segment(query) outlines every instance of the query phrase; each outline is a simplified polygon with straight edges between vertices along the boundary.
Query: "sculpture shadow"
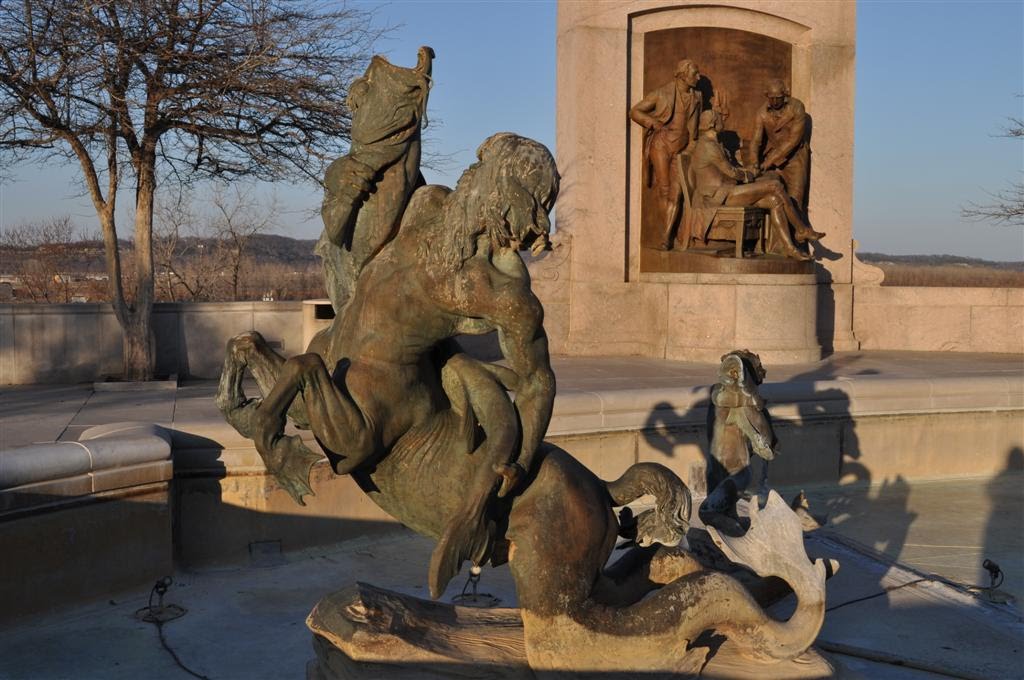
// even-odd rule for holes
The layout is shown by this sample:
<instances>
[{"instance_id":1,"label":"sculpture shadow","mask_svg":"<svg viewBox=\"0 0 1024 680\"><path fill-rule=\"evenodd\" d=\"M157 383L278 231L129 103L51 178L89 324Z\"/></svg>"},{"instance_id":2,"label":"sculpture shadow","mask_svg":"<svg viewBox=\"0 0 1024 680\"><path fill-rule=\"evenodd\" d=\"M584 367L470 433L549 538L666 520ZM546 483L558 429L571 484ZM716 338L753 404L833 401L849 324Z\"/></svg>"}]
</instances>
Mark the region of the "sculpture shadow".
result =
<instances>
[{"instance_id":1,"label":"sculpture shadow","mask_svg":"<svg viewBox=\"0 0 1024 680\"><path fill-rule=\"evenodd\" d=\"M990 508L984 529L976 583L983 585L989 585L989 573L980 565L985 558L999 565L1006 581L999 587L1016 598L1019 606L1024 600L1024 538L1021 533L1021 519L1024 515L1024 449L1015 445L1007 451L1005 467L985 484L985 490L990 502Z\"/></svg>"},{"instance_id":2,"label":"sculpture shadow","mask_svg":"<svg viewBox=\"0 0 1024 680\"><path fill-rule=\"evenodd\" d=\"M798 386L836 378L841 367L844 375L851 375L850 367L845 361L835 365L831 361L777 383L767 382L760 387L770 409L795 411L796 418L771 419L772 428L779 443L779 454L772 462L766 462L751 453L747 494L764 494L769 487L780 489L789 501L800 489L807 489L811 516L820 520L827 518L827 527L841 534L857 536L858 542L873 550L891 555L900 555L916 516L908 507L911 487L901 475L879 481L862 461L856 421L850 409L850 396L840 388L815 389L810 395ZM707 470L715 470L719 463L712 458L709 437L711 431L710 398L702 398L680 412L667 402L660 402L651 410L643 432L644 444L673 462L669 465L680 471L680 459L694 458L694 447L699 451L700 463L690 463L687 482L696 497L709 493L705 483ZM870 375L879 371L867 368L853 374ZM882 587L879 581L870 585L876 589ZM886 521L876 521L882 515Z\"/></svg>"},{"instance_id":3,"label":"sculpture shadow","mask_svg":"<svg viewBox=\"0 0 1024 680\"><path fill-rule=\"evenodd\" d=\"M394 521L367 519L351 516L373 506L351 479L334 475L325 461L314 468L311 476L317 495L306 498L307 508L298 507L269 475L265 475L265 487L252 483L259 478L243 468L230 475L221 457L225 446L216 440L196 434L174 431L175 477L173 488L173 539L175 564L186 569L233 563L272 564L288 552L320 545L328 545L355 538L399 529L401 525ZM178 455L187 449L190 461L187 466L181 464ZM242 507L245 502L266 508ZM232 498L225 498L225 489L231 489ZM336 516L339 510L346 511L346 516Z\"/></svg>"}]
</instances>

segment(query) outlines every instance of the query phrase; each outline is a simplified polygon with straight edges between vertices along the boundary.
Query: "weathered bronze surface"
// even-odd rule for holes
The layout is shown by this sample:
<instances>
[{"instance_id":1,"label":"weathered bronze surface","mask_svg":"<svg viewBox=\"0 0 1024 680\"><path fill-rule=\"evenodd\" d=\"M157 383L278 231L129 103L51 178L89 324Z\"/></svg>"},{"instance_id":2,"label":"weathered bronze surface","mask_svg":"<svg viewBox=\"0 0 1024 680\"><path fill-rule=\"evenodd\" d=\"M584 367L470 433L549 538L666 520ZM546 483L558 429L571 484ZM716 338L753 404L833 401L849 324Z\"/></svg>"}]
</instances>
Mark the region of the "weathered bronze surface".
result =
<instances>
[{"instance_id":1,"label":"weathered bronze surface","mask_svg":"<svg viewBox=\"0 0 1024 680\"><path fill-rule=\"evenodd\" d=\"M699 252L693 249L684 251L677 249L665 251L651 247L644 247L640 254L641 271L647 273L676 273L681 272L694 273L751 274L809 274L814 272L814 263L810 261L795 260L782 257L749 257L741 259L725 256L714 257L705 252ZM730 249L726 248L724 253L728 255Z\"/></svg>"},{"instance_id":2,"label":"weathered bronze surface","mask_svg":"<svg viewBox=\"0 0 1024 680\"><path fill-rule=\"evenodd\" d=\"M268 470L299 504L310 493L309 468L325 455L337 474L350 474L372 500L404 524L438 541L428 569L429 590L436 599L466 559L477 565L509 563L516 584L528 663L534 669L694 671L701 660L679 650L709 627L725 633L741 655L772 662L800 657L816 637L824 611L824 566L810 563L802 549L798 517L771 498L762 516L741 539L710 533L722 553L764 575L781 577L797 592L798 610L786 624L772 620L741 583L712 568L658 583L648 578L656 545L673 546L685 537L691 511L689 490L669 469L654 463L635 464L616 481L604 482L566 452L543 441L556 393L540 306L519 252L546 247L550 225L547 217L558 192L559 178L552 155L539 143L505 132L487 138L454 189L418 185L418 133L431 52L424 49L416 69L399 69L377 58L359 84L353 151L332 165L325 194L325 260L337 291L338 314L331 326L313 340L308 352L285 360L255 332L231 339L216 401L230 424L253 441ZM497 332L504 364L476 360L461 350L455 335ZM312 431L324 453L315 453L283 429L287 419ZM656 506L620 522L613 510L648 494ZM619 536L635 542L612 573L604 570ZM250 400L241 390L245 370L252 372L264 397Z\"/></svg>"},{"instance_id":3,"label":"weathered bronze surface","mask_svg":"<svg viewBox=\"0 0 1024 680\"><path fill-rule=\"evenodd\" d=\"M751 148L756 159L755 170L759 172L777 170L781 176L787 192L797 207L805 211L810 168L809 131L806 112L801 101L790 96L788 88L780 78L772 78L766 85L764 92L767 101L757 114Z\"/></svg>"},{"instance_id":4,"label":"weathered bronze surface","mask_svg":"<svg viewBox=\"0 0 1024 680\"><path fill-rule=\"evenodd\" d=\"M707 496L699 509L700 519L705 523L731 535L741 535L743 530L736 512L736 504L740 493L747 488L751 480L750 463L750 450L768 462L775 458L777 442L768 419L764 401L758 393L758 387L763 381L766 373L757 355L745 350L736 350L723 356L719 369L719 382L713 386L711 393L712 407L711 411L710 442L711 458L707 468Z\"/></svg>"},{"instance_id":5,"label":"weathered bronze surface","mask_svg":"<svg viewBox=\"0 0 1024 680\"><path fill-rule=\"evenodd\" d=\"M696 88L701 77L697 65L685 58L676 65L673 79L652 91L630 109L631 119L645 128L643 147L643 171L646 185L652 187L657 195L661 209L661 237L657 245L664 250L671 250L675 238L675 232L682 202L682 191L678 178L674 173L674 166L680 154L686 151L697 138L699 114L703 109L702 95Z\"/></svg>"}]
</instances>

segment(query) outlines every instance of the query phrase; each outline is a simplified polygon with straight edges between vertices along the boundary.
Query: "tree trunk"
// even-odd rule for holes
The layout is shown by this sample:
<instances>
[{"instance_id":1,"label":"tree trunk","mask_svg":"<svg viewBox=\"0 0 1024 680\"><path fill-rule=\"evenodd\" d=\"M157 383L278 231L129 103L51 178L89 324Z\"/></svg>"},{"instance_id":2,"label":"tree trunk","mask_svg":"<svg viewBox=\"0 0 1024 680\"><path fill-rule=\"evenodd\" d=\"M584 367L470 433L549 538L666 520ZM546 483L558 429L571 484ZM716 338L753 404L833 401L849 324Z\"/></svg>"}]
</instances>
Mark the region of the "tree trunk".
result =
<instances>
[{"instance_id":1,"label":"tree trunk","mask_svg":"<svg viewBox=\"0 0 1024 680\"><path fill-rule=\"evenodd\" d=\"M140 381L152 380L154 375L155 355L155 345L151 322L151 314L142 315L134 312L130 318L128 324L122 327L124 376L125 380Z\"/></svg>"},{"instance_id":2,"label":"tree trunk","mask_svg":"<svg viewBox=\"0 0 1024 680\"><path fill-rule=\"evenodd\" d=\"M155 168L155 140L146 140L136 165L137 178L134 234L135 238L135 257L136 295L128 323L122 325L124 340L124 377L128 380L149 380L153 378L155 362L154 341L152 326L152 313L155 289L153 242L152 238L154 195L156 187Z\"/></svg>"}]
</instances>

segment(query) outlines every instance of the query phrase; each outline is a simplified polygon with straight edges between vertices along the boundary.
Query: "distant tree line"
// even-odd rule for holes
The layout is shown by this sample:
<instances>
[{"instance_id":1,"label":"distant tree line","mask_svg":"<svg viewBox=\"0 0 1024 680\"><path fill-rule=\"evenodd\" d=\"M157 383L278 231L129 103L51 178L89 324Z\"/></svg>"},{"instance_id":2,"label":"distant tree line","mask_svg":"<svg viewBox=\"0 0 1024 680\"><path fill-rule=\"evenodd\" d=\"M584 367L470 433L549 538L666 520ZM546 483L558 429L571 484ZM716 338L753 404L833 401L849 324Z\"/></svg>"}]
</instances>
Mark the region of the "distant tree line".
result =
<instances>
[{"instance_id":1,"label":"distant tree line","mask_svg":"<svg viewBox=\"0 0 1024 680\"><path fill-rule=\"evenodd\" d=\"M153 240L156 302L200 301L297 300L325 297L320 260L313 254L314 240L301 240L265 233L274 229L279 216L272 203L252 203L244 191L215 192L206 211L197 210L195 203L179 199L158 203ZM86 302L109 302L109 288L102 239L84 234L67 215L57 218L17 224L0 233L0 280L9 284L14 302L55 303ZM132 241L122 241L119 245L122 260L130 266L136 254ZM132 289L131 277L123 273L122 287ZM121 272L132 271L128 265Z\"/></svg>"}]
</instances>

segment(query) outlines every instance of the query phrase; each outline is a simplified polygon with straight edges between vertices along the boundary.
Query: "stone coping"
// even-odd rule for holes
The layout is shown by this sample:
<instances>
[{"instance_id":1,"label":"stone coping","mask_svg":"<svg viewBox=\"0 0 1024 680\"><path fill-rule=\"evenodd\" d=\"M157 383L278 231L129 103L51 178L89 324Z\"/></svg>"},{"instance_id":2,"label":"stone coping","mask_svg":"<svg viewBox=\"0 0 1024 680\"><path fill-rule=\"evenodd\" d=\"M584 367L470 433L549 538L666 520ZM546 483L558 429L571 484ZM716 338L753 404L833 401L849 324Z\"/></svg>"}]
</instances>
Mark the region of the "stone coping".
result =
<instances>
[{"instance_id":1,"label":"stone coping","mask_svg":"<svg viewBox=\"0 0 1024 680\"><path fill-rule=\"evenodd\" d=\"M280 301L194 302L184 301L182 302L159 302L154 304L154 312L158 314L177 311L198 311L207 312L228 311L243 312L248 311L279 312L298 311L302 309L303 301ZM28 303L1 303L0 308L0 315L31 315L106 314L113 315L114 313L109 303L48 303L44 304Z\"/></svg>"},{"instance_id":2,"label":"stone coping","mask_svg":"<svg viewBox=\"0 0 1024 680\"><path fill-rule=\"evenodd\" d=\"M764 383L759 392L766 400L773 420L799 422L824 418L1024 409L1024 376L954 376L938 378L922 378L875 376L859 376L852 378L798 382ZM602 391L568 390L558 394L548 436L570 435L598 431L619 431L671 426L705 425L710 401L710 385L667 388L622 389Z\"/></svg>"},{"instance_id":3,"label":"stone coping","mask_svg":"<svg viewBox=\"0 0 1024 680\"><path fill-rule=\"evenodd\" d=\"M832 379L767 383L761 386L761 394L766 398L773 421L802 423L815 420L940 413L1024 410L1024 375L921 377L865 376ZM547 437L551 438L674 427L705 427L710 396L710 385L668 387L625 388L596 390L566 389L558 393ZM180 474L207 474L212 471L239 474L260 473L264 468L250 441L237 433L212 408L209 417L193 415L189 420L175 419L171 433L176 471ZM300 435L313 450L317 450L313 434L289 428L287 433Z\"/></svg>"},{"instance_id":4,"label":"stone coping","mask_svg":"<svg viewBox=\"0 0 1024 680\"><path fill-rule=\"evenodd\" d=\"M32 444L0 451L0 517L7 513L87 495L167 481L172 478L171 437L166 428L150 423L121 422L91 427L82 432L78 441L64 441Z\"/></svg>"}]
</instances>

